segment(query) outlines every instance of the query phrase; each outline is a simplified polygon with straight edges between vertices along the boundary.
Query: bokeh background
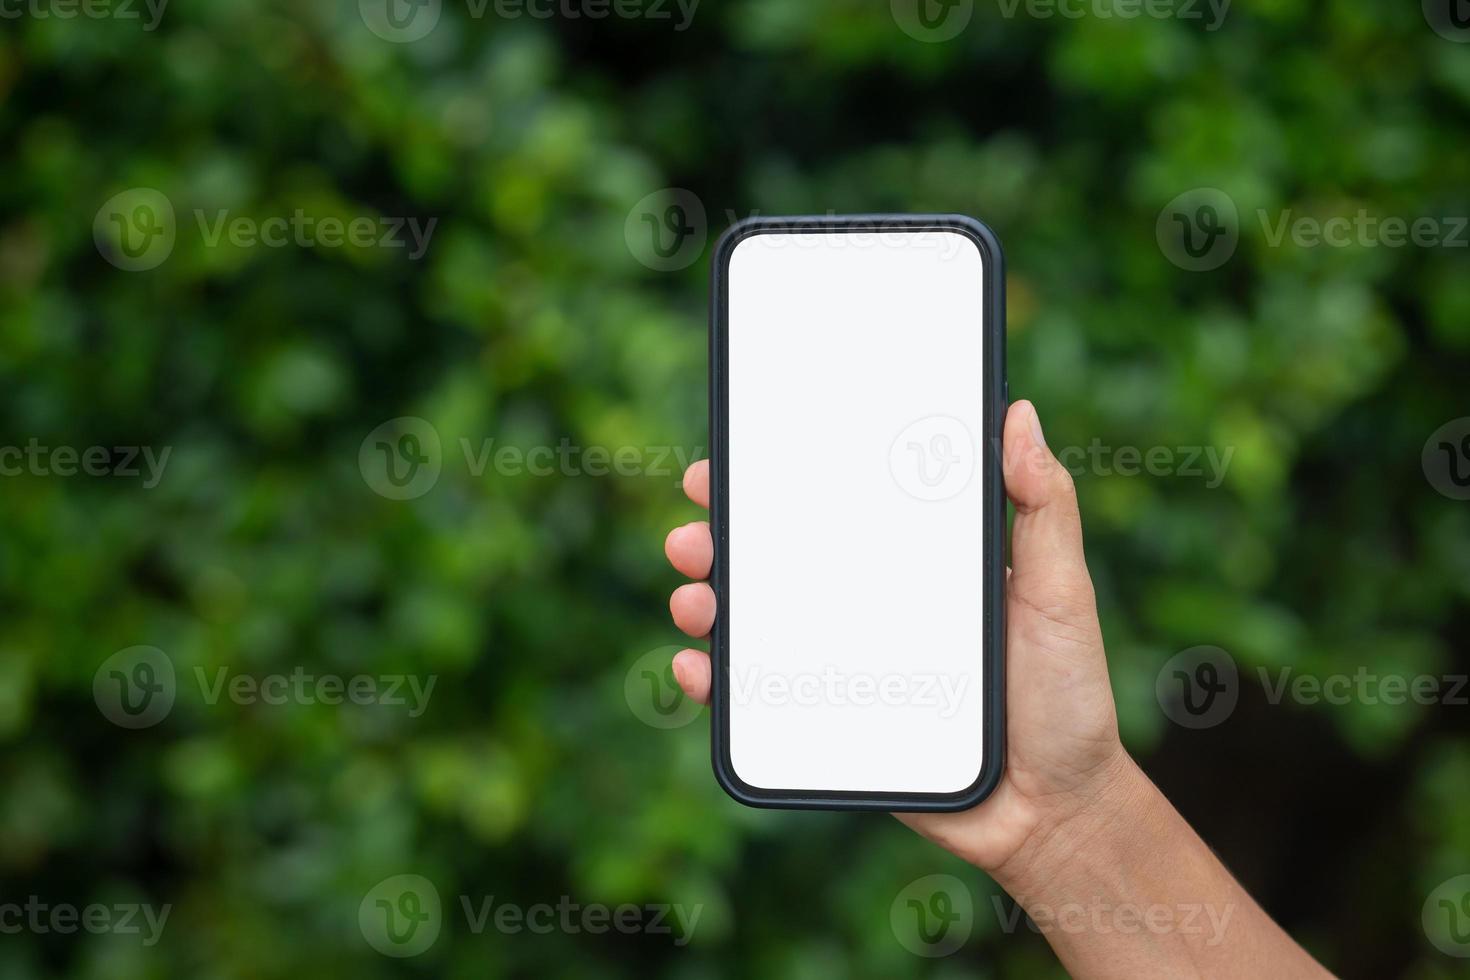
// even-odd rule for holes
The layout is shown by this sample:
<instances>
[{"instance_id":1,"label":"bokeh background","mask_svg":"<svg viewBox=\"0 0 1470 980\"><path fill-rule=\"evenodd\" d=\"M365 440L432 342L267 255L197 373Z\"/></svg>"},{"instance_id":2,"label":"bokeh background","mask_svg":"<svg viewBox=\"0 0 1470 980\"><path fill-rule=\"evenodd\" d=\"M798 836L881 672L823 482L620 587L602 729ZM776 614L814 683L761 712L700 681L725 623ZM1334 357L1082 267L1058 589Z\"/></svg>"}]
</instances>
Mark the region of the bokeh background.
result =
<instances>
[{"instance_id":1,"label":"bokeh background","mask_svg":"<svg viewBox=\"0 0 1470 980\"><path fill-rule=\"evenodd\" d=\"M1222 478L1078 465L1077 478L1124 737L1142 764L1270 913L1344 977L1465 977L1465 962L1437 948L1420 916L1436 887L1470 871L1470 731L1465 704L1273 703L1258 670L1441 677L1470 670L1470 506L1431 461L1470 430L1470 249L1457 245L1307 244L1271 239L1281 217L1432 217L1446 239L1470 208L1470 45L1445 6L1342 0L1236 0L1223 15L1180 1L1173 16L1078 16L984 0L918 9L904 0L717 0L599 19L435 0L190 0L65 18L66 0L28 0L0 18L0 446L52 451L0 477L0 902L172 906L161 938L21 929L0 935L0 976L9 977L1060 977L1043 938L995 913L995 884L879 815L754 812L725 799L709 771L707 713L660 713L658 663L679 639L666 617L665 531L700 515L678 490L678 464L705 446L707 252L718 231L748 214L955 210L987 220L1008 249L1011 391L1037 401L1052 447L1208 448L1231 457ZM700 905L692 942L661 934L472 931L459 898L473 902ZM434 678L426 708L206 696L223 675ZM219 215L256 222L301 211L312 218L436 221L425 249L213 238ZM1239 667L1238 705L1211 728L1175 725L1155 695L1168 659L1197 645L1218 645ZM974 899L970 937L949 957L914 956L889 913L902 889L931 874L955 875ZM436 940L408 958L380 954L359 911L382 881L407 873L430 881L443 903ZM1170 203L1202 187L1236 207L1234 248L1209 269L1178 261ZM145 728L114 724L108 661L135 680L138 645L172 681L172 706ZM116 471L132 446L170 452L160 477L59 475L55 447L99 448ZM514 466L515 452L566 445L579 461L542 476ZM830 479L793 473L793 502L820 518ZM388 482L379 442L418 480ZM654 226L682 231L655 250Z\"/></svg>"}]
</instances>

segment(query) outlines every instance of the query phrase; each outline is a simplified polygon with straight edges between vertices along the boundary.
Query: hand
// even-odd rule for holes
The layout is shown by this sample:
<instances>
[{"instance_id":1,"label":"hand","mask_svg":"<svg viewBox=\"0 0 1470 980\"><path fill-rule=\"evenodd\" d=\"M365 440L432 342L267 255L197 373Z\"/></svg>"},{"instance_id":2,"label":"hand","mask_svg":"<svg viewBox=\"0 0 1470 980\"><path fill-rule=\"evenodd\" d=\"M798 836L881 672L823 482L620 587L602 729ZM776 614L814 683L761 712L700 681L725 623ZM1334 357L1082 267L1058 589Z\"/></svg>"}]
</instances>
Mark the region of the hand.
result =
<instances>
[{"instance_id":1,"label":"hand","mask_svg":"<svg viewBox=\"0 0 1470 980\"><path fill-rule=\"evenodd\" d=\"M1006 592L1007 767L993 795L969 811L954 813L900 813L898 818L921 834L990 873L1044 929L1048 941L1071 976L1112 980L1176 976L1316 978L1329 975L1256 904L1131 759L1120 743L1092 584L1084 560L1079 511L1071 477L1046 446L1035 407L1023 400L1010 407L1004 429L1003 470L1007 493L1015 508ZM673 530L665 547L673 567L695 579L707 578L714 558L709 524L701 521ZM702 580L676 589L670 603L675 624L694 637L707 636L716 615L715 595ZM711 660L701 651L684 650L674 658L674 674L688 696L707 702L711 680ZM709 467L702 461L690 467L683 482L691 500L708 507ZM1207 931L1186 914L1203 909L1211 925ZM1126 916L1146 914L1152 924L1147 930ZM822 555L808 555L809 564L820 566Z\"/></svg>"},{"instance_id":2,"label":"hand","mask_svg":"<svg viewBox=\"0 0 1470 980\"><path fill-rule=\"evenodd\" d=\"M1019 884L1058 833L1104 821L1128 793L1133 764L1120 743L1092 584L1085 564L1077 499L1071 476L1047 448L1035 407L1023 400L1010 408L1005 422L1003 464L1006 491L1016 509L1006 590L1007 764L1003 779L990 798L965 813L899 813L897 818L943 847L999 877ZM701 520L672 530L665 551L676 570L698 581L708 578L714 557L709 523ZM716 597L707 582L700 581L677 588L669 603L675 625L693 637L707 637L716 616ZM711 664L707 653L689 649L674 657L674 675L687 695L706 703L710 694ZM703 460L689 467L683 483L693 502L709 507L709 465ZM818 566L821 555L796 556Z\"/></svg>"}]
</instances>

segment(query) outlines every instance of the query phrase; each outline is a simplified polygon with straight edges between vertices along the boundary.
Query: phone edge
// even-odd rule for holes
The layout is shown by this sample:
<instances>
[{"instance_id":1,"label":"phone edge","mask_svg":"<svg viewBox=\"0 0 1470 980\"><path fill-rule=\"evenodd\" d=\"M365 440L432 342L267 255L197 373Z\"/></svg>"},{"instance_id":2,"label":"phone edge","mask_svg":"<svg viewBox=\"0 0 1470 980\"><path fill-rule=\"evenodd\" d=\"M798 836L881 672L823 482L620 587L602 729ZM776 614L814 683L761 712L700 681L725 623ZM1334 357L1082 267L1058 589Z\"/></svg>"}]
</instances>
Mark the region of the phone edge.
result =
<instances>
[{"instance_id":1,"label":"phone edge","mask_svg":"<svg viewBox=\"0 0 1470 980\"><path fill-rule=\"evenodd\" d=\"M710 639L711 675L711 761L718 784L735 801L754 808L844 811L949 812L971 809L990 795L1003 777L1006 756L1004 585L1005 498L1001 460L1005 413L1009 401L1005 343L1004 253L994 232L980 220L961 214L864 214L835 216L751 217L736 222L719 237L711 256L709 351L710 520L715 553L709 580L718 605ZM748 785L734 773L729 751L728 661L727 514L728 483L724 455L728 434L728 263L736 245L753 234L784 229L811 231L865 227L952 230L967 235L982 253L987 296L982 312L985 376L983 465L987 488L983 533L991 545L980 558L986 563L986 587L983 603L985 642L981 674L985 684L985 744L980 771L973 785L953 794L764 790Z\"/></svg>"}]
</instances>

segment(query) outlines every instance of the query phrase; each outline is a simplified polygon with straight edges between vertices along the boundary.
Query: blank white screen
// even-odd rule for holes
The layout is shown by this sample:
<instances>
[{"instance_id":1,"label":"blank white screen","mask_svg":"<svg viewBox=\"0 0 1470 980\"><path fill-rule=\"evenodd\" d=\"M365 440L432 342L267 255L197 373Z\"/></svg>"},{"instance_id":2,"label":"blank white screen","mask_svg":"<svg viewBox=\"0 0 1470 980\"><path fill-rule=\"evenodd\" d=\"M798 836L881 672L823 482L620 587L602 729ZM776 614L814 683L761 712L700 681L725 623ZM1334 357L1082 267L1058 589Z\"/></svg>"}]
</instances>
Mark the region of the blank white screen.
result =
<instances>
[{"instance_id":1,"label":"blank white screen","mask_svg":"<svg viewBox=\"0 0 1470 980\"><path fill-rule=\"evenodd\" d=\"M955 232L759 233L737 243L728 266L728 557L729 747L734 774L757 789L929 793L960 792L975 783L982 763L983 523L983 259L973 241Z\"/></svg>"}]
</instances>

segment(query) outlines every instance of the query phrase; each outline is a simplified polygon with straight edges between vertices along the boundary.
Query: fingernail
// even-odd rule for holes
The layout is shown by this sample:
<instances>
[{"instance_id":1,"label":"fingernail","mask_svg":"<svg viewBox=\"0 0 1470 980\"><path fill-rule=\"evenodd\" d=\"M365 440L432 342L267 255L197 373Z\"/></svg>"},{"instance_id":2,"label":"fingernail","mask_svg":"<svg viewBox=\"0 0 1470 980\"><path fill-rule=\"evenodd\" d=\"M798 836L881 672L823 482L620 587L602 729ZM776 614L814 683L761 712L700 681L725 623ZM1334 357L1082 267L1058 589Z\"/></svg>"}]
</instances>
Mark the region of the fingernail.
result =
<instances>
[{"instance_id":1,"label":"fingernail","mask_svg":"<svg viewBox=\"0 0 1470 980\"><path fill-rule=\"evenodd\" d=\"M1030 406L1030 425L1034 441L1040 447L1046 447L1046 442L1037 411L1034 403L1028 403Z\"/></svg>"}]
</instances>

